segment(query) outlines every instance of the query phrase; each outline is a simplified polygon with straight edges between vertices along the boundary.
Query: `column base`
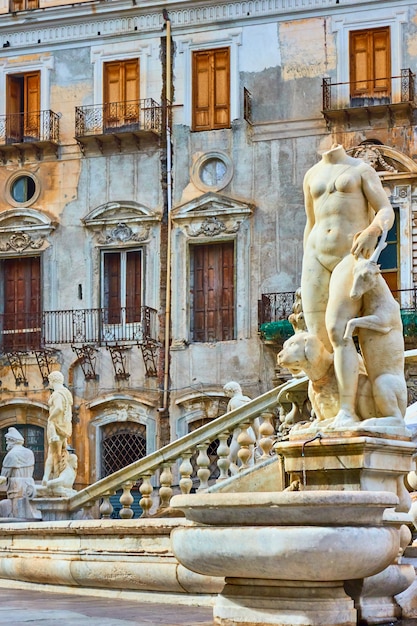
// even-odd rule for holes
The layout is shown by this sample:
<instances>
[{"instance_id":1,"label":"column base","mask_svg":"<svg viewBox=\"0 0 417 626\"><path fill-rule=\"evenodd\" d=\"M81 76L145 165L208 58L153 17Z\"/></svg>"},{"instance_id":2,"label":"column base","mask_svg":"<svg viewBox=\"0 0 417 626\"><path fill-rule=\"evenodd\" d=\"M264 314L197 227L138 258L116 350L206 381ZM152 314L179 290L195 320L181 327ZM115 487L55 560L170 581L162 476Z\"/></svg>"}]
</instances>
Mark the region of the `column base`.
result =
<instances>
[{"instance_id":1,"label":"column base","mask_svg":"<svg viewBox=\"0 0 417 626\"><path fill-rule=\"evenodd\" d=\"M217 597L213 612L215 625L221 626L356 626L357 620L357 613L352 599L347 596L344 590L342 581L333 583L302 581L278 581L262 579L246 579L226 578L226 584L221 594Z\"/></svg>"}]
</instances>

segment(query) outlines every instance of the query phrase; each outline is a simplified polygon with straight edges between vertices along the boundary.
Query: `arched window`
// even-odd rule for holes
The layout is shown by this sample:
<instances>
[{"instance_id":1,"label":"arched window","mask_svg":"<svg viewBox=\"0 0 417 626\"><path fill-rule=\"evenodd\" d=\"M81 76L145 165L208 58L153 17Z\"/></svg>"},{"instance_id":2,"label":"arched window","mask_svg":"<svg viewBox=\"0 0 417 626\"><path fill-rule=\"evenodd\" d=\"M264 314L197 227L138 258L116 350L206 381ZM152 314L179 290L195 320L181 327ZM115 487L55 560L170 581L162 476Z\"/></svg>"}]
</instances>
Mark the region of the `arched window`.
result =
<instances>
[{"instance_id":1,"label":"arched window","mask_svg":"<svg viewBox=\"0 0 417 626\"><path fill-rule=\"evenodd\" d=\"M146 426L135 422L125 421L127 422L114 422L102 426L101 467L101 477L103 478L123 468L137 460L146 456Z\"/></svg>"},{"instance_id":2,"label":"arched window","mask_svg":"<svg viewBox=\"0 0 417 626\"><path fill-rule=\"evenodd\" d=\"M103 478L146 456L146 427L140 423L125 421L127 422L114 422L102 426L101 469L101 477ZM113 509L112 517L117 518L121 509L120 498L122 492L120 489L115 495L110 498ZM139 504L139 498L137 494L133 493L134 501L131 507L134 513L134 517L137 518L141 516L142 510ZM132 490L134 493L139 488L137 483Z\"/></svg>"}]
</instances>

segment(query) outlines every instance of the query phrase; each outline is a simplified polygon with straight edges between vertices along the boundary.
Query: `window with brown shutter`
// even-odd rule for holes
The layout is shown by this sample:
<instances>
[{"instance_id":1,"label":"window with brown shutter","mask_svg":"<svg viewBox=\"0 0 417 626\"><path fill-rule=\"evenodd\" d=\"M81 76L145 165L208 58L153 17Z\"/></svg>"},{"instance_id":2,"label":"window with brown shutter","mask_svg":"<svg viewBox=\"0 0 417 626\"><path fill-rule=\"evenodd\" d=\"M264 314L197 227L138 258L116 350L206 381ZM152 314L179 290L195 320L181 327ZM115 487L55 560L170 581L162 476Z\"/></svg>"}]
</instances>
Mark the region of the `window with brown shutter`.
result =
<instances>
[{"instance_id":1,"label":"window with brown shutter","mask_svg":"<svg viewBox=\"0 0 417 626\"><path fill-rule=\"evenodd\" d=\"M7 96L6 105L6 113L7 139L11 142L21 142L38 139L40 132L40 71L13 75L7 75L7 85L6 92Z\"/></svg>"},{"instance_id":2,"label":"window with brown shutter","mask_svg":"<svg viewBox=\"0 0 417 626\"><path fill-rule=\"evenodd\" d=\"M141 321L142 285L142 250L130 250L128 251L103 251L103 272L102 301L105 312L105 322L112 324L128 323Z\"/></svg>"},{"instance_id":3,"label":"window with brown shutter","mask_svg":"<svg viewBox=\"0 0 417 626\"><path fill-rule=\"evenodd\" d=\"M104 64L104 90L103 97L105 108L105 128L119 128L123 126L135 124L139 123L139 59L132 59L132 60L108 62Z\"/></svg>"},{"instance_id":4,"label":"window with brown shutter","mask_svg":"<svg viewBox=\"0 0 417 626\"><path fill-rule=\"evenodd\" d=\"M16 12L26 10L35 9L39 7L39 1L37 0L10 0L10 12Z\"/></svg>"},{"instance_id":5,"label":"window with brown shutter","mask_svg":"<svg viewBox=\"0 0 417 626\"><path fill-rule=\"evenodd\" d=\"M374 103L380 102L384 103L389 102L391 94L391 72L390 27L371 29L350 32L350 72L351 98L367 99L372 98Z\"/></svg>"},{"instance_id":6,"label":"window with brown shutter","mask_svg":"<svg viewBox=\"0 0 417 626\"><path fill-rule=\"evenodd\" d=\"M191 281L191 333L193 341L199 342L222 341L230 340L235 338L235 293L234 284L235 278L234 245L233 241L223 243L191 246L190 251Z\"/></svg>"},{"instance_id":7,"label":"window with brown shutter","mask_svg":"<svg viewBox=\"0 0 417 626\"><path fill-rule=\"evenodd\" d=\"M193 58L192 77L193 81L192 90L193 105L192 106L193 112L192 127L194 131L226 128L230 126L230 51L228 47L219 49L193 52Z\"/></svg>"},{"instance_id":8,"label":"window with brown shutter","mask_svg":"<svg viewBox=\"0 0 417 626\"><path fill-rule=\"evenodd\" d=\"M3 343L4 348L10 350L39 348L40 344L41 291L40 268L40 257L20 257L0 260L0 277L2 284L2 301L3 317L2 321Z\"/></svg>"}]
</instances>

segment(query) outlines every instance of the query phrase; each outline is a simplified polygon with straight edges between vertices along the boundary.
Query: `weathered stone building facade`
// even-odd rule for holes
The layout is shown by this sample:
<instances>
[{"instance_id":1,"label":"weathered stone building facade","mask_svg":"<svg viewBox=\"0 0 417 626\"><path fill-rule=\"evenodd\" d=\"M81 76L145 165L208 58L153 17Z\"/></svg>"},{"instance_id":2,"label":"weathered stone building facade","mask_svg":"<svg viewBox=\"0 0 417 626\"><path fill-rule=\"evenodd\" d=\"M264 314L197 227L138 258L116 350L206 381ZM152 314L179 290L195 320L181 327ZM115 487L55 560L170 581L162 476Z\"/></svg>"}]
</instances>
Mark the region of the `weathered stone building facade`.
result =
<instances>
[{"instance_id":1,"label":"weathered stone building facade","mask_svg":"<svg viewBox=\"0 0 417 626\"><path fill-rule=\"evenodd\" d=\"M49 370L60 368L74 396L73 445L80 459L78 482L82 486L225 412L224 382L237 379L252 397L272 387L276 349L263 343L258 334L258 303L263 295L295 291L300 279L304 217L302 185L304 173L333 142L342 143L352 154L374 160L398 216L385 266L392 289L401 290L404 309L412 299L417 265L416 198L417 154L414 78L417 58L417 5L406 0L309 0L148 2L121 0L65 3L53 0L0 0L0 293L1 349L0 428L18 425L42 461L49 392L43 382Z\"/></svg>"}]
</instances>

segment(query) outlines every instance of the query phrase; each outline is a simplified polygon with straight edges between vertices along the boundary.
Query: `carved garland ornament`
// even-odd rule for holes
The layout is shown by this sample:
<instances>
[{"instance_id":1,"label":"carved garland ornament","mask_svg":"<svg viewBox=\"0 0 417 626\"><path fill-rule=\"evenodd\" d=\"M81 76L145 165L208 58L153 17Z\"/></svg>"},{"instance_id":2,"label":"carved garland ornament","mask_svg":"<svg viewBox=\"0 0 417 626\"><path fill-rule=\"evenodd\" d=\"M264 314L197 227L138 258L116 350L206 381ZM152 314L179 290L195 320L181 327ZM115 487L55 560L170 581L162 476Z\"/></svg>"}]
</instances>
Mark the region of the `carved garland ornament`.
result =
<instances>
[{"instance_id":1,"label":"carved garland ornament","mask_svg":"<svg viewBox=\"0 0 417 626\"><path fill-rule=\"evenodd\" d=\"M138 232L135 233L131 228L124 223L116 224L118 225L109 231L102 231L98 237L98 241L100 244L123 243L130 241L135 242L142 242L148 238L150 229L147 227L141 227Z\"/></svg>"},{"instance_id":2,"label":"carved garland ornament","mask_svg":"<svg viewBox=\"0 0 417 626\"><path fill-rule=\"evenodd\" d=\"M13 250L20 253L27 249L39 249L43 246L45 239L43 238L39 238L35 240L31 237L22 231L18 231L10 236L8 240L4 242L0 242L0 251L8 251Z\"/></svg>"},{"instance_id":3,"label":"carved garland ornament","mask_svg":"<svg viewBox=\"0 0 417 626\"><path fill-rule=\"evenodd\" d=\"M210 237L214 237L222 233L232 234L237 232L239 229L239 221L233 227L228 227L220 220L216 216L206 218L202 223L199 228L192 228L190 225L188 228L188 234L193 237L196 237L201 235Z\"/></svg>"}]
</instances>

